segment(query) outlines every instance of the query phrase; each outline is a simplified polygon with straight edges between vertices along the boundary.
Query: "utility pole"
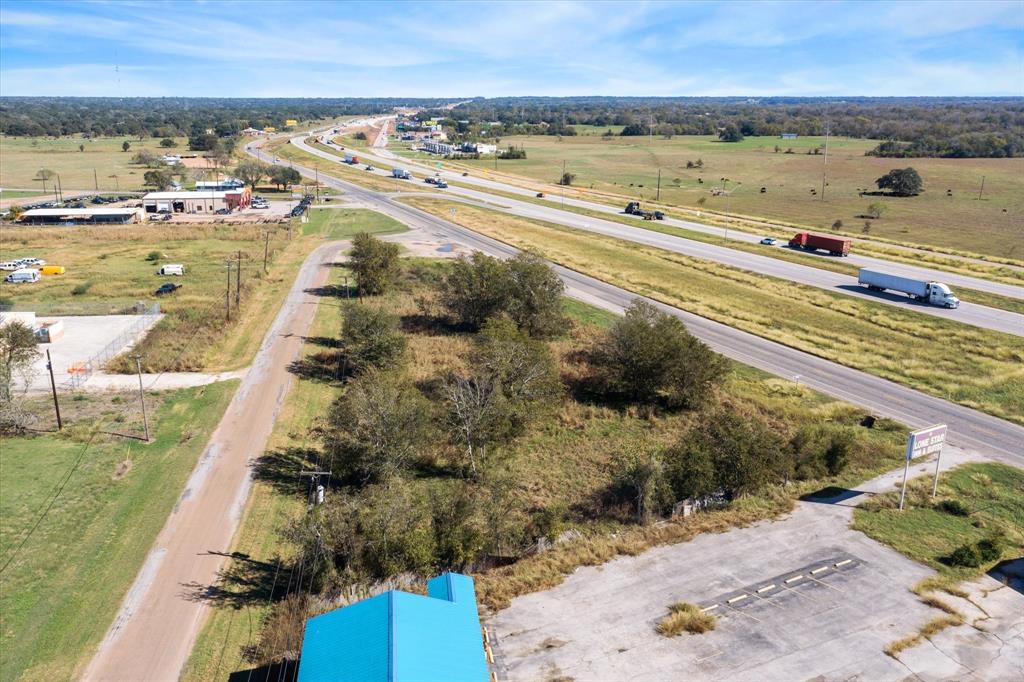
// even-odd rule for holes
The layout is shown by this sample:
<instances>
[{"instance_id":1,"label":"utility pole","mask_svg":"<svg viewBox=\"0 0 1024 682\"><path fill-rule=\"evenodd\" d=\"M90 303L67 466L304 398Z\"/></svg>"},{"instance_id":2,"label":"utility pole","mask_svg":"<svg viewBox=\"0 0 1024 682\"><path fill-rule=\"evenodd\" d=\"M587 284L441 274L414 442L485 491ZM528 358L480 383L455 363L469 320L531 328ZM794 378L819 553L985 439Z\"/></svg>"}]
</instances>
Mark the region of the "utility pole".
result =
<instances>
[{"instance_id":1,"label":"utility pole","mask_svg":"<svg viewBox=\"0 0 1024 682\"><path fill-rule=\"evenodd\" d=\"M661 170L659 167L658 172L657 187L656 200L656 201L660 201L660 188L661 174Z\"/></svg>"},{"instance_id":2,"label":"utility pole","mask_svg":"<svg viewBox=\"0 0 1024 682\"><path fill-rule=\"evenodd\" d=\"M319 480L321 476L327 476L328 478L332 475L332 471L323 471L317 470L315 471L300 471L299 475L300 479L306 476L310 476L310 484L308 496L310 507L313 507L323 503L325 491L324 486L319 484Z\"/></svg>"},{"instance_id":3,"label":"utility pole","mask_svg":"<svg viewBox=\"0 0 1024 682\"><path fill-rule=\"evenodd\" d=\"M240 289L241 267L241 263L242 255L240 249L237 253L236 276L236 282L235 305L237 311L240 306Z\"/></svg>"},{"instance_id":4,"label":"utility pole","mask_svg":"<svg viewBox=\"0 0 1024 682\"><path fill-rule=\"evenodd\" d=\"M148 421L144 398L143 383L141 369L141 355L133 355L137 365L137 370L139 382L140 401L142 409L142 413L144 422L144 430L146 443L150 441L150 437L148 427Z\"/></svg>"},{"instance_id":5,"label":"utility pole","mask_svg":"<svg viewBox=\"0 0 1024 682\"><path fill-rule=\"evenodd\" d=\"M985 182L985 176L983 176L981 182L978 199L979 201L982 200L983 191Z\"/></svg>"},{"instance_id":6,"label":"utility pole","mask_svg":"<svg viewBox=\"0 0 1024 682\"><path fill-rule=\"evenodd\" d=\"M226 270L227 274L226 285L225 303L226 321L230 322L230 304L231 264L230 260L226 262Z\"/></svg>"},{"instance_id":7,"label":"utility pole","mask_svg":"<svg viewBox=\"0 0 1024 682\"><path fill-rule=\"evenodd\" d=\"M94 190L98 192L98 179L96 170L95 168L93 169L94 173Z\"/></svg>"},{"instance_id":8,"label":"utility pole","mask_svg":"<svg viewBox=\"0 0 1024 682\"><path fill-rule=\"evenodd\" d=\"M265 234L265 240L264 263L264 269L265 275L268 271L267 263L268 261L269 239L270 234L269 229Z\"/></svg>"},{"instance_id":9,"label":"utility pole","mask_svg":"<svg viewBox=\"0 0 1024 682\"><path fill-rule=\"evenodd\" d=\"M47 361L46 365L49 372L51 387L57 422L58 430L62 430L62 421L56 389L52 363L49 348L46 352Z\"/></svg>"},{"instance_id":10,"label":"utility pole","mask_svg":"<svg viewBox=\"0 0 1024 682\"><path fill-rule=\"evenodd\" d=\"M823 203L825 197L826 185L827 161L828 147L829 129L828 124L826 121L825 134L824 159L823 163L822 182L821 195L820 199Z\"/></svg>"},{"instance_id":11,"label":"utility pole","mask_svg":"<svg viewBox=\"0 0 1024 682\"><path fill-rule=\"evenodd\" d=\"M60 195L60 201L63 202L64 200L62 191L62 187L59 174L56 175L57 179L57 183L58 191Z\"/></svg>"}]
</instances>

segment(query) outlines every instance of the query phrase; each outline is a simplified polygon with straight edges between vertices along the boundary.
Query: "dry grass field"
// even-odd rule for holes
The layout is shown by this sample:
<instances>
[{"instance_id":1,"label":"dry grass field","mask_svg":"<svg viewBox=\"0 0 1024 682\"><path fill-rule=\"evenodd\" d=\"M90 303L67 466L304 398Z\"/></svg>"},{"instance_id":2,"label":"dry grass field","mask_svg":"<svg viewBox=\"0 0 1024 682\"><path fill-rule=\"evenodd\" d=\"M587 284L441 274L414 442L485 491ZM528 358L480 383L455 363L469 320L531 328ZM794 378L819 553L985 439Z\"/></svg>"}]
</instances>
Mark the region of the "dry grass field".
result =
<instances>
[{"instance_id":1,"label":"dry grass field","mask_svg":"<svg viewBox=\"0 0 1024 682\"><path fill-rule=\"evenodd\" d=\"M576 137L528 136L502 138L500 145L524 146L528 159L498 162L498 172L548 183L556 183L564 167L575 176L572 186L647 201L655 199L659 168L661 172L661 203L693 208L704 198L704 209L767 218L825 230L841 219L845 231L860 233L868 205L880 201L888 207L880 220L871 220L870 235L1004 257L1024 258L1024 159L890 159L864 156L864 152L875 146L876 141L830 138L827 168L828 185L823 201L820 195L824 157L806 153L824 144L824 138L812 137L789 140L761 137L728 144L704 136L678 136L670 139L639 137L604 137L591 129ZM919 197L901 198L860 196L860 190L875 191L874 181L891 169L911 166L919 171L926 189ZM454 164L493 173L494 159L463 160ZM703 168L687 168L687 162L702 161ZM982 201L978 197L983 177L985 185ZM725 187L725 194L713 194L713 189Z\"/></svg>"},{"instance_id":2,"label":"dry grass field","mask_svg":"<svg viewBox=\"0 0 1024 682\"><path fill-rule=\"evenodd\" d=\"M928 393L1019 422L1024 422L1024 343L1017 337L972 327L869 301L856 299L716 264L548 223L540 223L460 204L455 222L523 249L531 250L552 261L654 299L804 351L922 390ZM451 202L419 197L402 200L449 220ZM935 346L951 351L936 357Z\"/></svg>"},{"instance_id":3,"label":"dry grass field","mask_svg":"<svg viewBox=\"0 0 1024 682\"><path fill-rule=\"evenodd\" d=\"M58 138L0 136L0 187L22 190L31 189L42 189L42 182L33 178L40 169L48 169L59 175L62 189L66 192L70 190L90 190L111 191L143 189L143 178L146 168L130 163L136 153L144 149L159 155L167 153L178 154L187 153L187 139L176 138L177 147L167 149L160 147L160 139L152 138L125 137L86 139L78 135ZM122 151L122 145L126 140L131 146L127 152ZM47 190L53 186L51 181L46 183Z\"/></svg>"}]
</instances>

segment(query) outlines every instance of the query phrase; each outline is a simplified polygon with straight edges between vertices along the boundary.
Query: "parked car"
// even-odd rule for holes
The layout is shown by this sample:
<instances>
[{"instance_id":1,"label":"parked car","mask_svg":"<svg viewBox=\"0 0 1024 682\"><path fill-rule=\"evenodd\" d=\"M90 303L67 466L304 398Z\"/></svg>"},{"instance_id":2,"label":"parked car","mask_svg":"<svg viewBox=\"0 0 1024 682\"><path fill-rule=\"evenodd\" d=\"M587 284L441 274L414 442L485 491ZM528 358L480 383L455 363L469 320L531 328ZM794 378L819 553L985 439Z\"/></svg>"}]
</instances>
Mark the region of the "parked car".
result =
<instances>
[{"instance_id":1,"label":"parked car","mask_svg":"<svg viewBox=\"0 0 1024 682\"><path fill-rule=\"evenodd\" d=\"M270 208L269 204L264 202L258 203L255 202L251 204L251 208L254 209L268 209Z\"/></svg>"},{"instance_id":2,"label":"parked car","mask_svg":"<svg viewBox=\"0 0 1024 682\"><path fill-rule=\"evenodd\" d=\"M42 266L46 264L46 261L38 258L30 258L25 258L19 259L15 262L25 267L32 266Z\"/></svg>"},{"instance_id":3,"label":"parked car","mask_svg":"<svg viewBox=\"0 0 1024 682\"><path fill-rule=\"evenodd\" d=\"M168 282L161 285L155 292L155 296L161 296L165 295L170 294L181 288L180 284Z\"/></svg>"},{"instance_id":4,"label":"parked car","mask_svg":"<svg viewBox=\"0 0 1024 682\"><path fill-rule=\"evenodd\" d=\"M760 240L760 244L773 246L777 244L777 239L770 237L765 237Z\"/></svg>"},{"instance_id":5,"label":"parked car","mask_svg":"<svg viewBox=\"0 0 1024 682\"><path fill-rule=\"evenodd\" d=\"M0 263L0 270L7 271L15 271L21 268L21 263L14 261L9 261Z\"/></svg>"},{"instance_id":6,"label":"parked car","mask_svg":"<svg viewBox=\"0 0 1024 682\"><path fill-rule=\"evenodd\" d=\"M38 282L40 278L39 271L34 269L24 268L16 270L6 277L5 280L10 283L31 283Z\"/></svg>"},{"instance_id":7,"label":"parked car","mask_svg":"<svg viewBox=\"0 0 1024 682\"><path fill-rule=\"evenodd\" d=\"M232 209L228 208L224 208L216 209L215 214L220 215L227 215L232 213Z\"/></svg>"}]
</instances>

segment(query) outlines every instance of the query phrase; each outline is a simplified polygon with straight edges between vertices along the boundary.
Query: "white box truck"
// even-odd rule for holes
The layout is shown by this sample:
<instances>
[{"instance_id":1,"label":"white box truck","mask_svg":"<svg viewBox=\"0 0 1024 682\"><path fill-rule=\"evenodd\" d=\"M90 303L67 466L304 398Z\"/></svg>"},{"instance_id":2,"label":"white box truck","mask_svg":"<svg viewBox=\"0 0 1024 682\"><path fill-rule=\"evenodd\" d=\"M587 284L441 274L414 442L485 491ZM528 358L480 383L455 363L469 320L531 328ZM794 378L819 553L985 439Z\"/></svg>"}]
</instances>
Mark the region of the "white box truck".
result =
<instances>
[{"instance_id":1,"label":"white box truck","mask_svg":"<svg viewBox=\"0 0 1024 682\"><path fill-rule=\"evenodd\" d=\"M400 168L392 168L392 177L400 179L410 179L410 174L407 170Z\"/></svg>"},{"instance_id":2,"label":"white box truck","mask_svg":"<svg viewBox=\"0 0 1024 682\"><path fill-rule=\"evenodd\" d=\"M180 264L164 264L157 272L158 275L167 276L184 276L184 266Z\"/></svg>"},{"instance_id":3,"label":"white box truck","mask_svg":"<svg viewBox=\"0 0 1024 682\"><path fill-rule=\"evenodd\" d=\"M953 308L959 308L960 300L954 295L946 284L921 280L917 280L865 269L859 269L858 282L872 290L878 291L889 290L903 293L919 301L942 307Z\"/></svg>"}]
</instances>

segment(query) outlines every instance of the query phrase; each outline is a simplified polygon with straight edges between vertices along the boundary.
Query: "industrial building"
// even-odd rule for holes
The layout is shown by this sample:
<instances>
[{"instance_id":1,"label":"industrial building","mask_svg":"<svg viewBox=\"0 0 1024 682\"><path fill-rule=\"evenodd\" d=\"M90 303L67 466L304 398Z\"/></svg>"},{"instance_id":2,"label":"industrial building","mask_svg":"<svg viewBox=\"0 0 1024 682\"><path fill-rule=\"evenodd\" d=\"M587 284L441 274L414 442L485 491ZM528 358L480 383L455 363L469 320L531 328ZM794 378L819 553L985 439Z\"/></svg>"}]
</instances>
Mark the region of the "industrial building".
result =
<instances>
[{"instance_id":1,"label":"industrial building","mask_svg":"<svg viewBox=\"0 0 1024 682\"><path fill-rule=\"evenodd\" d=\"M168 192L154 192L147 194L143 197L143 207L146 214L164 213L211 214L223 209L232 210L249 207L251 200L251 192L247 187L225 190L178 191Z\"/></svg>"},{"instance_id":2,"label":"industrial building","mask_svg":"<svg viewBox=\"0 0 1024 682\"><path fill-rule=\"evenodd\" d=\"M452 682L489 682L488 660L478 615L472 577L448 572L427 582L427 596L393 590L307 620L298 673L298 682L354 681L365 682L418 682L429 680Z\"/></svg>"},{"instance_id":3,"label":"industrial building","mask_svg":"<svg viewBox=\"0 0 1024 682\"><path fill-rule=\"evenodd\" d=\"M246 186L244 182L236 178L226 177L228 178L204 181L196 181L195 186L195 190L200 191L224 191L240 189Z\"/></svg>"},{"instance_id":4,"label":"industrial building","mask_svg":"<svg viewBox=\"0 0 1024 682\"><path fill-rule=\"evenodd\" d=\"M448 143L425 140L421 144L421 148L429 153L447 156L455 152L455 147Z\"/></svg>"},{"instance_id":5,"label":"industrial building","mask_svg":"<svg viewBox=\"0 0 1024 682\"><path fill-rule=\"evenodd\" d=\"M142 220L142 213L141 209L128 207L118 208L46 208L26 210L18 216L17 221L22 224L38 225L43 224L68 225L119 224L137 223Z\"/></svg>"}]
</instances>

